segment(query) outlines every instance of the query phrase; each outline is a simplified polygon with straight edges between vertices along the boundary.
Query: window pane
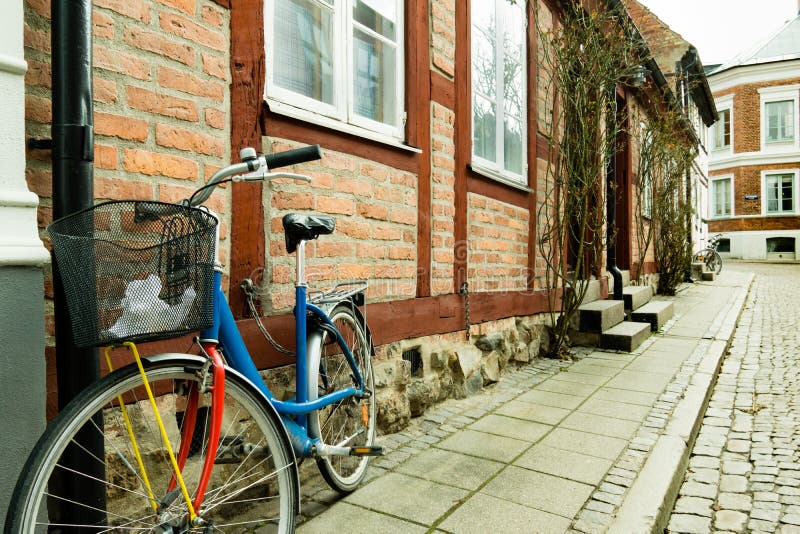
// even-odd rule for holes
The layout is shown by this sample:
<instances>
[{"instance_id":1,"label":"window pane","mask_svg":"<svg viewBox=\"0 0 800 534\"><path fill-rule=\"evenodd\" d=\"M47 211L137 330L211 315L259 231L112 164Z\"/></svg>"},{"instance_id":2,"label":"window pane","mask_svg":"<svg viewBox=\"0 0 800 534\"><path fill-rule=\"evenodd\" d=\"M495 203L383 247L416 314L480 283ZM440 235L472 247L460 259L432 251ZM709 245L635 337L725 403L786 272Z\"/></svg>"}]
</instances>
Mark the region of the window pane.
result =
<instances>
[{"instance_id":1,"label":"window pane","mask_svg":"<svg viewBox=\"0 0 800 534\"><path fill-rule=\"evenodd\" d=\"M278 86L328 104L334 104L333 15L332 10L311 0L275 0L274 41L274 82Z\"/></svg>"},{"instance_id":2,"label":"window pane","mask_svg":"<svg viewBox=\"0 0 800 534\"><path fill-rule=\"evenodd\" d=\"M509 116L505 116L504 147L504 165L505 169L516 174L522 174L523 168L524 155L523 134L521 122Z\"/></svg>"},{"instance_id":3,"label":"window pane","mask_svg":"<svg viewBox=\"0 0 800 534\"><path fill-rule=\"evenodd\" d=\"M368 35L360 30L354 30L353 52L354 78L353 105L355 113L363 117L387 124L396 125L396 46L387 43L376 37Z\"/></svg>"},{"instance_id":4,"label":"window pane","mask_svg":"<svg viewBox=\"0 0 800 534\"><path fill-rule=\"evenodd\" d=\"M525 82L524 78L525 70L525 29L524 22L525 13L521 7L502 3L505 7L503 11L504 45L504 113L522 120L525 104Z\"/></svg>"},{"instance_id":5,"label":"window pane","mask_svg":"<svg viewBox=\"0 0 800 534\"><path fill-rule=\"evenodd\" d=\"M473 90L493 100L496 98L496 86L497 82L495 37L496 31L495 5L494 1L472 2L472 78Z\"/></svg>"},{"instance_id":6,"label":"window pane","mask_svg":"<svg viewBox=\"0 0 800 534\"><path fill-rule=\"evenodd\" d=\"M793 187L792 180L793 176L789 175L784 175L782 178L782 211L793 211Z\"/></svg>"},{"instance_id":7,"label":"window pane","mask_svg":"<svg viewBox=\"0 0 800 534\"><path fill-rule=\"evenodd\" d=\"M490 101L476 94L473 98L473 151L475 155L492 162L496 162L496 118L495 105Z\"/></svg>"},{"instance_id":8,"label":"window pane","mask_svg":"<svg viewBox=\"0 0 800 534\"><path fill-rule=\"evenodd\" d=\"M794 124L793 111L794 101L781 101L779 102L770 102L765 105L765 109L767 117L767 141L779 142L792 140L794 133L793 122Z\"/></svg>"},{"instance_id":9,"label":"window pane","mask_svg":"<svg viewBox=\"0 0 800 534\"><path fill-rule=\"evenodd\" d=\"M397 4L396 0L356 0L353 10L353 17L356 22L396 43L396 38Z\"/></svg>"}]
</instances>

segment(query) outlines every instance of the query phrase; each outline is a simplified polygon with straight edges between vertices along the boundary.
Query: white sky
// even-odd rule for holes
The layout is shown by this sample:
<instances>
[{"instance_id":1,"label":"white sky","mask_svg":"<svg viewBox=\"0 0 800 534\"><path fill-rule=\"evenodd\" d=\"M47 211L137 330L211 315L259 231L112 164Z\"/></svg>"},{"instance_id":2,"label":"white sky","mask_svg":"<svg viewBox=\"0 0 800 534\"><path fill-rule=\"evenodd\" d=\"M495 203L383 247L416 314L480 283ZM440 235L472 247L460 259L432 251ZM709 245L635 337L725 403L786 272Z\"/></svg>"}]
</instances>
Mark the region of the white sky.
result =
<instances>
[{"instance_id":1,"label":"white sky","mask_svg":"<svg viewBox=\"0 0 800 534\"><path fill-rule=\"evenodd\" d=\"M697 48L703 65L711 65L725 62L740 53L749 49L778 29L787 21L797 15L799 0L639 0L672 29Z\"/></svg>"}]
</instances>

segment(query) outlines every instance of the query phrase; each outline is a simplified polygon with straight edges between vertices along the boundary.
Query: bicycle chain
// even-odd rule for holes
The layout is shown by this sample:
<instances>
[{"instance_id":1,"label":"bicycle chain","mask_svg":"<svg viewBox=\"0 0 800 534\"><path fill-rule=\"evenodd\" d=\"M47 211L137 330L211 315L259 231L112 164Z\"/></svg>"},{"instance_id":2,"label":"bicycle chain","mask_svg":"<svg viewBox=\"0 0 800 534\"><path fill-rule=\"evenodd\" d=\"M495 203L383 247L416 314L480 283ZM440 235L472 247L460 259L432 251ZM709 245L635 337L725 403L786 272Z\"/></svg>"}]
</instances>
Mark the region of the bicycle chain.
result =
<instances>
[{"instance_id":1,"label":"bicycle chain","mask_svg":"<svg viewBox=\"0 0 800 534\"><path fill-rule=\"evenodd\" d=\"M460 288L459 293L465 296L465 330L466 338L469 342L470 338L470 331L471 327L470 320L470 299L469 295L468 282L464 281Z\"/></svg>"}]
</instances>

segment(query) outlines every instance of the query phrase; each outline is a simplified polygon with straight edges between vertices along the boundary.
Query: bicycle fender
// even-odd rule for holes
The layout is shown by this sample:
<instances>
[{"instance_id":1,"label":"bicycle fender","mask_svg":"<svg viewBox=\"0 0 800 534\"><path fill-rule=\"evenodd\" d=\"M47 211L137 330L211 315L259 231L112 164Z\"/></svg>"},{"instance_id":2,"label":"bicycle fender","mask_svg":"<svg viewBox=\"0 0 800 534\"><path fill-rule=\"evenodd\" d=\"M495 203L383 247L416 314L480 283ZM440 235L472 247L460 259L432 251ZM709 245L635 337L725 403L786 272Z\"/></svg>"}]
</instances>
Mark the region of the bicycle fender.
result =
<instances>
[{"instance_id":1,"label":"bicycle fender","mask_svg":"<svg viewBox=\"0 0 800 534\"><path fill-rule=\"evenodd\" d=\"M292 475L298 489L296 493L296 506L299 513L300 509L300 485L297 459L287 430L279 414L264 393L244 375L226 365L225 368L226 376L234 375L246 385L256 397L262 400L268 414L273 420L286 450L290 451L292 462ZM166 361L175 362L182 361L187 364L196 365L204 365L208 360L202 356L183 353L162 353L154 355L142 357L143 365L160 363Z\"/></svg>"}]
</instances>

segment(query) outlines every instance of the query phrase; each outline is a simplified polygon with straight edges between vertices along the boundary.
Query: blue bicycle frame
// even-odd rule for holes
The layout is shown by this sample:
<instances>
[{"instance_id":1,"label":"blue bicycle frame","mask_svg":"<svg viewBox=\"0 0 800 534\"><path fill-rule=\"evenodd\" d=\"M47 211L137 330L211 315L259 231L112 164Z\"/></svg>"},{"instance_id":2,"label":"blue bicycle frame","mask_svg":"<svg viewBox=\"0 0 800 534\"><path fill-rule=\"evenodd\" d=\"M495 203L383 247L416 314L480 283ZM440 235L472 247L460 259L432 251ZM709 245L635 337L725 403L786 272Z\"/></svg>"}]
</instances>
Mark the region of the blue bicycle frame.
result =
<instances>
[{"instance_id":1,"label":"blue bicycle frame","mask_svg":"<svg viewBox=\"0 0 800 534\"><path fill-rule=\"evenodd\" d=\"M307 288L304 277L304 242L299 242L297 249L297 284L295 290L296 303L294 308L296 349L296 398L282 401L275 398L261 377L244 343L222 289L220 269L214 273L213 325L200 333L201 343L219 343L228 365L245 376L264 393L281 417L290 437L296 455L304 457L311 456L315 445L320 442L320 438L309 436L308 414L351 396L361 397L365 394L363 379L350 349L324 310L307 301ZM321 346L323 329L316 329L308 334L308 317L313 316L315 322L319 322L327 332L335 332L337 341L345 356L356 380L356 386L338 390L315 399L308 399L309 384L316 386L318 367L321 355L316 348ZM309 343L314 351L309 355Z\"/></svg>"}]
</instances>

